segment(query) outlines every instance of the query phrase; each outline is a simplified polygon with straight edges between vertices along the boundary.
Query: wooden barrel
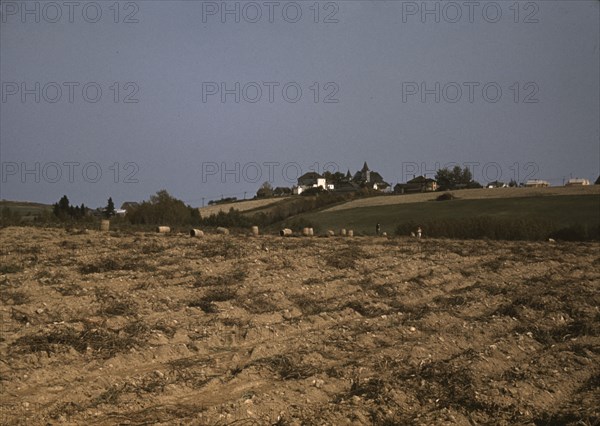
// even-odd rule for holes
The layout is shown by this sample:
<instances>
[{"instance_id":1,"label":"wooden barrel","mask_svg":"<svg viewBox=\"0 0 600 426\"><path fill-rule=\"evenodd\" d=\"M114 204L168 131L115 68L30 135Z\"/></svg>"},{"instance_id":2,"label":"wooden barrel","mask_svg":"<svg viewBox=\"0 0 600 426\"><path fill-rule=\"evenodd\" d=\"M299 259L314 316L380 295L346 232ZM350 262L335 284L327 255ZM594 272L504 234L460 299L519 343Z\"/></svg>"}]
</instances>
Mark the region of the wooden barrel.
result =
<instances>
[{"instance_id":1,"label":"wooden barrel","mask_svg":"<svg viewBox=\"0 0 600 426\"><path fill-rule=\"evenodd\" d=\"M291 236L293 232L292 231L291 229L287 228L280 230L280 236Z\"/></svg>"},{"instance_id":2,"label":"wooden barrel","mask_svg":"<svg viewBox=\"0 0 600 426\"><path fill-rule=\"evenodd\" d=\"M110 221L108 220L101 220L100 226L100 230L104 232L105 232L109 231L110 225Z\"/></svg>"},{"instance_id":3,"label":"wooden barrel","mask_svg":"<svg viewBox=\"0 0 600 426\"><path fill-rule=\"evenodd\" d=\"M340 230L340 235L342 236L346 236L347 232L346 233L346 228L345 230L344 228Z\"/></svg>"},{"instance_id":4,"label":"wooden barrel","mask_svg":"<svg viewBox=\"0 0 600 426\"><path fill-rule=\"evenodd\" d=\"M218 227L216 230L218 234L227 235L229 235L229 229L222 227Z\"/></svg>"},{"instance_id":5,"label":"wooden barrel","mask_svg":"<svg viewBox=\"0 0 600 426\"><path fill-rule=\"evenodd\" d=\"M156 228L158 233L169 233L170 231L170 227L166 226L159 226Z\"/></svg>"},{"instance_id":6,"label":"wooden barrel","mask_svg":"<svg viewBox=\"0 0 600 426\"><path fill-rule=\"evenodd\" d=\"M354 235L353 230L348 230L347 232L347 236L349 237L353 237Z\"/></svg>"},{"instance_id":7,"label":"wooden barrel","mask_svg":"<svg viewBox=\"0 0 600 426\"><path fill-rule=\"evenodd\" d=\"M314 236L314 230L311 226L309 229L308 227L308 232L309 236Z\"/></svg>"},{"instance_id":8,"label":"wooden barrel","mask_svg":"<svg viewBox=\"0 0 600 426\"><path fill-rule=\"evenodd\" d=\"M252 226L251 231L252 231L252 235L254 236L258 236L259 234L259 230L258 226Z\"/></svg>"}]
</instances>

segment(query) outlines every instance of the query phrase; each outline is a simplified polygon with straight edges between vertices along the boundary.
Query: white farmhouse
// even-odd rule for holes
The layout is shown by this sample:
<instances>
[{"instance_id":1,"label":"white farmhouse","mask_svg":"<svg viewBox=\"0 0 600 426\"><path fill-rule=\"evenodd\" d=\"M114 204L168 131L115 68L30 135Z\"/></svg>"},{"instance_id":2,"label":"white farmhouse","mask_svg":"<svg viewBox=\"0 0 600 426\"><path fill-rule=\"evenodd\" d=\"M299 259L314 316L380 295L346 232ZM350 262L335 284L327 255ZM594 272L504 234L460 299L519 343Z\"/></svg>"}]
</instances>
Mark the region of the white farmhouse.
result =
<instances>
[{"instance_id":1,"label":"white farmhouse","mask_svg":"<svg viewBox=\"0 0 600 426\"><path fill-rule=\"evenodd\" d=\"M548 187L549 185L549 183L547 181L539 179L533 179L526 181L526 182L524 186L527 187Z\"/></svg>"},{"instance_id":2,"label":"white farmhouse","mask_svg":"<svg viewBox=\"0 0 600 426\"><path fill-rule=\"evenodd\" d=\"M294 194L298 195L310 188L316 188L320 187L325 190L329 189L325 177L315 172L308 172L298 178L298 186L294 188Z\"/></svg>"},{"instance_id":3,"label":"white farmhouse","mask_svg":"<svg viewBox=\"0 0 600 426\"><path fill-rule=\"evenodd\" d=\"M566 186L585 186L590 185L590 181L588 179L576 178L572 178L571 180L570 178L566 184Z\"/></svg>"}]
</instances>

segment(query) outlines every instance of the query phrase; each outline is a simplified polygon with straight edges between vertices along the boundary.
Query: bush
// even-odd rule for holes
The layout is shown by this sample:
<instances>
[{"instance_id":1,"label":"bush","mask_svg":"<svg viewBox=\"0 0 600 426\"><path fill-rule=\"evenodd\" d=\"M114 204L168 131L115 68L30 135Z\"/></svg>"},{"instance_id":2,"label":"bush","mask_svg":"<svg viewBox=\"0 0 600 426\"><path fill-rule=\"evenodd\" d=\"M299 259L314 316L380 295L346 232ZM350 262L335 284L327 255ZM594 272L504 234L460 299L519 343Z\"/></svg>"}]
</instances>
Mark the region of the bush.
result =
<instances>
[{"instance_id":1,"label":"bush","mask_svg":"<svg viewBox=\"0 0 600 426\"><path fill-rule=\"evenodd\" d=\"M190 225L194 226L200 224L200 215L198 209L186 206L184 202L173 197L165 190L160 190L155 195L151 196L149 201L145 201L127 213L126 217L131 224L146 225L164 225L175 226Z\"/></svg>"},{"instance_id":2,"label":"bush","mask_svg":"<svg viewBox=\"0 0 600 426\"><path fill-rule=\"evenodd\" d=\"M302 196L310 196L319 195L325 193L325 189L321 187L313 187L306 190L301 193Z\"/></svg>"},{"instance_id":3,"label":"bush","mask_svg":"<svg viewBox=\"0 0 600 426\"><path fill-rule=\"evenodd\" d=\"M452 200L456 198L453 193L449 192L445 192L444 194L439 195L436 199L436 201L441 201Z\"/></svg>"},{"instance_id":4,"label":"bush","mask_svg":"<svg viewBox=\"0 0 600 426\"><path fill-rule=\"evenodd\" d=\"M3 207L0 213L0 226L4 226L19 225L21 222L21 215L17 212L12 210L8 207Z\"/></svg>"}]
</instances>

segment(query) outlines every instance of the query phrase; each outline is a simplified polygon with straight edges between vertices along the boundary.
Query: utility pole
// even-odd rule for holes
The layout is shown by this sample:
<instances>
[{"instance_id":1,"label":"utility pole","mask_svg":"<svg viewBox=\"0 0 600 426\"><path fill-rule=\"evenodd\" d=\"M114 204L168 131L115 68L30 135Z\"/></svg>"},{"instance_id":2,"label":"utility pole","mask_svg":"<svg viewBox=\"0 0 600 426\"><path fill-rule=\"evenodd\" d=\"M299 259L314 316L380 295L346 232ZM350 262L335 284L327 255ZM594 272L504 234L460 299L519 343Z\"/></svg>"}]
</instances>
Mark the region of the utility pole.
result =
<instances>
[{"instance_id":1,"label":"utility pole","mask_svg":"<svg viewBox=\"0 0 600 426\"><path fill-rule=\"evenodd\" d=\"M204 205L205 199L205 197L202 197L202 207L204 207L205 203Z\"/></svg>"}]
</instances>

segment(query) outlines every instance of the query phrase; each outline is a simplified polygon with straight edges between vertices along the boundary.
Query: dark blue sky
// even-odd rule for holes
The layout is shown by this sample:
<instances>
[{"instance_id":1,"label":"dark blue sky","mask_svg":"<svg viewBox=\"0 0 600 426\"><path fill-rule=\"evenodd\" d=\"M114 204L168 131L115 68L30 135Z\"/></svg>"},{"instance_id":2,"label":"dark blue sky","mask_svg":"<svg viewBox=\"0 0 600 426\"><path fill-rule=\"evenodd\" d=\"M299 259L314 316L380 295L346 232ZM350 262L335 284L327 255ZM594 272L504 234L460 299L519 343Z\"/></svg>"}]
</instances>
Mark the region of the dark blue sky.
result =
<instances>
[{"instance_id":1,"label":"dark blue sky","mask_svg":"<svg viewBox=\"0 0 600 426\"><path fill-rule=\"evenodd\" d=\"M541 178L556 185L572 175L595 180L600 172L599 0L584 1L488 2L323 1L277 2L144 1L124 2L82 2L76 8L61 2L2 2L0 37L2 198L53 203L66 193L73 203L101 206L110 195L118 205L127 200L143 200L162 188L193 205L223 196L251 196L265 179L289 187L299 173L326 168L356 171L365 161L392 184L450 163L471 164L477 181Z\"/></svg>"}]
</instances>

